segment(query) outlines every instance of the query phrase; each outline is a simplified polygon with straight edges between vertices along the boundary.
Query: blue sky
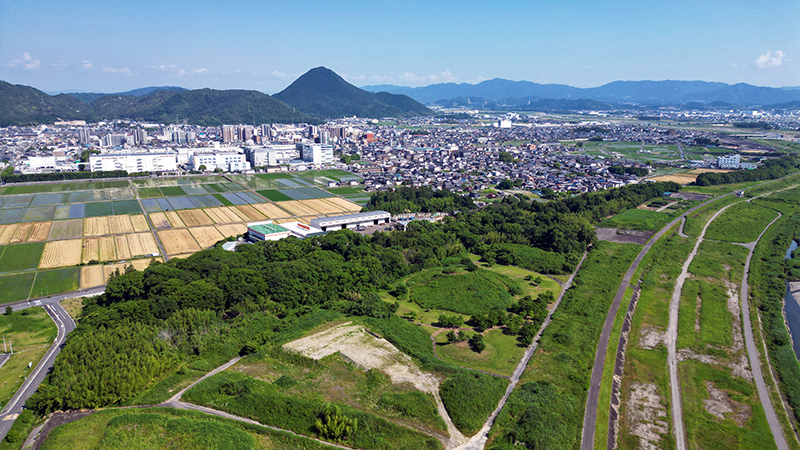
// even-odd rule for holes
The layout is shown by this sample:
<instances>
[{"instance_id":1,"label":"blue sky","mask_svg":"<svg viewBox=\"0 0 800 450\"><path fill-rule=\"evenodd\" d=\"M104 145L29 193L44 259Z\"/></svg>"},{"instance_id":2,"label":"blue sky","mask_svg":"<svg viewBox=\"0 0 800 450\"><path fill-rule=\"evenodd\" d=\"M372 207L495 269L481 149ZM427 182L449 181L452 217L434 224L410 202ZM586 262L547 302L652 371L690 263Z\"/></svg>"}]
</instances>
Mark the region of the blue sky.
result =
<instances>
[{"instance_id":1,"label":"blue sky","mask_svg":"<svg viewBox=\"0 0 800 450\"><path fill-rule=\"evenodd\" d=\"M274 94L310 68L325 65L358 86L377 84L418 86L441 82L475 83L495 77L592 88L616 80L703 80L771 86L800 86L800 2L796 0L752 1L650 1L505 0L485 1L263 1L77 1L0 0L0 80L50 91L114 92L152 85L179 85L187 88L252 89Z\"/></svg>"}]
</instances>

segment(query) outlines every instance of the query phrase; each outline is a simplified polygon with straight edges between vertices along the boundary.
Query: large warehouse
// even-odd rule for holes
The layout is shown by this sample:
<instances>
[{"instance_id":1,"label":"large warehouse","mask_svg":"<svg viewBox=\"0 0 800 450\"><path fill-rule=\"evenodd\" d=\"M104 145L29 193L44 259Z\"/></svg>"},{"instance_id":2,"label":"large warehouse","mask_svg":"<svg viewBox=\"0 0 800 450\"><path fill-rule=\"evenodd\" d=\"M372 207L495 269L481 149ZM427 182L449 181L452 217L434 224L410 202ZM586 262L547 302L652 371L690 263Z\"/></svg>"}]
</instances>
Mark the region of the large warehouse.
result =
<instances>
[{"instance_id":1,"label":"large warehouse","mask_svg":"<svg viewBox=\"0 0 800 450\"><path fill-rule=\"evenodd\" d=\"M310 221L310 225L323 231L331 231L339 229L351 228L355 228L359 226L370 226L389 223L391 218L391 214L385 211L374 211L345 215L312 219Z\"/></svg>"},{"instance_id":2,"label":"large warehouse","mask_svg":"<svg viewBox=\"0 0 800 450\"><path fill-rule=\"evenodd\" d=\"M265 221L248 224L248 233L251 239L260 241L267 240L279 240L289 236L293 233L280 225L274 224L272 220Z\"/></svg>"}]
</instances>

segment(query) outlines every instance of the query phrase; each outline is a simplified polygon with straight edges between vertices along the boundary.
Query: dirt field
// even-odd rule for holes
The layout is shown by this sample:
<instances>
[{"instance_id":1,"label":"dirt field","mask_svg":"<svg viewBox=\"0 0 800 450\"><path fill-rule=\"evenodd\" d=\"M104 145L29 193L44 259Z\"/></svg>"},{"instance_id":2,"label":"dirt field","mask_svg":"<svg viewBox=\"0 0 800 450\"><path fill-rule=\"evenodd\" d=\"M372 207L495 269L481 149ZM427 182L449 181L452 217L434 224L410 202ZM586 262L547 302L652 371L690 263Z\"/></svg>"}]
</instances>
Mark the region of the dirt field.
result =
<instances>
[{"instance_id":1,"label":"dirt field","mask_svg":"<svg viewBox=\"0 0 800 450\"><path fill-rule=\"evenodd\" d=\"M98 238L99 261L112 261L117 260L115 249L115 241L114 236L106 236Z\"/></svg>"},{"instance_id":2,"label":"dirt field","mask_svg":"<svg viewBox=\"0 0 800 450\"><path fill-rule=\"evenodd\" d=\"M57 267L72 266L80 264L82 256L82 249L83 243L81 239L75 239L71 240L53 241L45 244L44 251L39 266L40 269L55 268Z\"/></svg>"},{"instance_id":3,"label":"dirt field","mask_svg":"<svg viewBox=\"0 0 800 450\"><path fill-rule=\"evenodd\" d=\"M184 259L189 257L194 254L194 252L190 252L188 253L184 253L180 254L170 255L170 260L175 259Z\"/></svg>"},{"instance_id":4,"label":"dirt field","mask_svg":"<svg viewBox=\"0 0 800 450\"><path fill-rule=\"evenodd\" d=\"M350 212L360 212L362 208L361 206L357 204L342 198L336 197L331 197L329 198L325 198L324 200L335 204L339 206L344 210Z\"/></svg>"},{"instance_id":5,"label":"dirt field","mask_svg":"<svg viewBox=\"0 0 800 450\"><path fill-rule=\"evenodd\" d=\"M114 236L115 245L116 251L116 255L118 260L125 260L131 258L131 254L130 249L128 242L128 237L124 235Z\"/></svg>"},{"instance_id":6,"label":"dirt field","mask_svg":"<svg viewBox=\"0 0 800 450\"><path fill-rule=\"evenodd\" d=\"M598 240L620 243L633 243L642 245L655 233L651 231L640 231L626 230L627 232L620 234L617 228L596 228L596 233Z\"/></svg>"},{"instance_id":7,"label":"dirt field","mask_svg":"<svg viewBox=\"0 0 800 450\"><path fill-rule=\"evenodd\" d=\"M212 219L216 224L227 224L241 222L249 220L245 218L244 219L233 211L239 211L232 208L219 207L217 208L209 208L204 210Z\"/></svg>"},{"instance_id":8,"label":"dirt field","mask_svg":"<svg viewBox=\"0 0 800 450\"><path fill-rule=\"evenodd\" d=\"M717 173L725 173L730 172L730 170L714 169L695 169L690 171L681 173L677 173L655 177L652 180L662 182L673 181L680 184L687 184L695 181L698 175L708 172Z\"/></svg>"},{"instance_id":9,"label":"dirt field","mask_svg":"<svg viewBox=\"0 0 800 450\"><path fill-rule=\"evenodd\" d=\"M164 213L173 227L176 228L184 227L186 226L180 216L174 211L169 211L165 213Z\"/></svg>"},{"instance_id":10,"label":"dirt field","mask_svg":"<svg viewBox=\"0 0 800 450\"><path fill-rule=\"evenodd\" d=\"M32 227L32 223L21 223L15 231L10 239L9 243L15 243L24 242L27 238L29 234Z\"/></svg>"},{"instance_id":11,"label":"dirt field","mask_svg":"<svg viewBox=\"0 0 800 450\"><path fill-rule=\"evenodd\" d=\"M319 212L305 205L301 201L293 200L291 201L283 201L277 203L280 207L289 211L292 215L297 216L318 215Z\"/></svg>"},{"instance_id":12,"label":"dirt field","mask_svg":"<svg viewBox=\"0 0 800 450\"><path fill-rule=\"evenodd\" d=\"M34 223L32 227L31 232L27 240L28 242L41 241L45 241L48 237L52 226L52 222L40 222Z\"/></svg>"},{"instance_id":13,"label":"dirt field","mask_svg":"<svg viewBox=\"0 0 800 450\"><path fill-rule=\"evenodd\" d=\"M105 284L105 280L103 276L103 268L99 265L93 265L89 266L85 266L81 268L80 281L80 288L85 289L98 286Z\"/></svg>"},{"instance_id":14,"label":"dirt field","mask_svg":"<svg viewBox=\"0 0 800 450\"><path fill-rule=\"evenodd\" d=\"M291 214L278 207L276 204L268 203L254 204L253 206L270 219L284 218L291 217Z\"/></svg>"},{"instance_id":15,"label":"dirt field","mask_svg":"<svg viewBox=\"0 0 800 450\"><path fill-rule=\"evenodd\" d=\"M214 223L208 215L201 209L194 209L192 210L184 210L178 211L178 214L181 218L186 226L189 227L211 225Z\"/></svg>"},{"instance_id":16,"label":"dirt field","mask_svg":"<svg viewBox=\"0 0 800 450\"><path fill-rule=\"evenodd\" d=\"M242 214L252 221L258 221L266 219L260 212L251 205L241 205L236 207Z\"/></svg>"},{"instance_id":17,"label":"dirt field","mask_svg":"<svg viewBox=\"0 0 800 450\"><path fill-rule=\"evenodd\" d=\"M228 237L240 235L246 233L247 229L246 225L242 224L231 224L227 225L219 225L215 228L225 237Z\"/></svg>"},{"instance_id":18,"label":"dirt field","mask_svg":"<svg viewBox=\"0 0 800 450\"><path fill-rule=\"evenodd\" d=\"M49 239L52 240L80 238L83 234L83 219L72 219L68 220L62 220L53 222Z\"/></svg>"},{"instance_id":19,"label":"dirt field","mask_svg":"<svg viewBox=\"0 0 800 450\"><path fill-rule=\"evenodd\" d=\"M159 230L172 228L172 226L164 213L160 212L156 212L154 213L150 213L150 218L156 230Z\"/></svg>"},{"instance_id":20,"label":"dirt field","mask_svg":"<svg viewBox=\"0 0 800 450\"><path fill-rule=\"evenodd\" d=\"M208 248L225 237L213 226L203 227L189 228L189 230L201 248Z\"/></svg>"},{"instance_id":21,"label":"dirt field","mask_svg":"<svg viewBox=\"0 0 800 450\"><path fill-rule=\"evenodd\" d=\"M98 236L105 235L109 234L109 225L107 216L100 216L102 217L84 218L84 236Z\"/></svg>"},{"instance_id":22,"label":"dirt field","mask_svg":"<svg viewBox=\"0 0 800 450\"><path fill-rule=\"evenodd\" d=\"M150 228L144 215L141 214L137 215L133 215L129 216L131 219L133 226L133 231L140 232L149 231Z\"/></svg>"},{"instance_id":23,"label":"dirt field","mask_svg":"<svg viewBox=\"0 0 800 450\"><path fill-rule=\"evenodd\" d=\"M116 215L114 216L107 216L109 226L109 230L111 234L121 234L133 232L134 230L133 224L130 215Z\"/></svg>"},{"instance_id":24,"label":"dirt field","mask_svg":"<svg viewBox=\"0 0 800 450\"><path fill-rule=\"evenodd\" d=\"M438 392L439 383L436 377L420 370L410 357L397 350L391 343L384 339L379 339L367 333L363 326L348 322L341 325L283 345L284 349L289 349L311 358L318 360L335 352L339 352L365 370L372 369L377 369L387 374L393 383L397 384L410 381L420 391L432 393Z\"/></svg>"},{"instance_id":25,"label":"dirt field","mask_svg":"<svg viewBox=\"0 0 800 450\"><path fill-rule=\"evenodd\" d=\"M0 225L0 245L7 245L14 234L19 224L10 224L8 225Z\"/></svg>"},{"instance_id":26,"label":"dirt field","mask_svg":"<svg viewBox=\"0 0 800 450\"><path fill-rule=\"evenodd\" d=\"M149 232L145 232L141 233L127 234L127 240L131 256L137 256L146 255L154 253L160 253L158 246L153 235Z\"/></svg>"},{"instance_id":27,"label":"dirt field","mask_svg":"<svg viewBox=\"0 0 800 450\"><path fill-rule=\"evenodd\" d=\"M195 252L200 250L200 248L197 244L189 231L185 229L179 229L175 230L158 231L158 235L168 255Z\"/></svg>"},{"instance_id":28,"label":"dirt field","mask_svg":"<svg viewBox=\"0 0 800 450\"><path fill-rule=\"evenodd\" d=\"M99 245L98 238L85 238L83 242L82 264L87 264L91 261L99 261L98 257L99 253Z\"/></svg>"}]
</instances>

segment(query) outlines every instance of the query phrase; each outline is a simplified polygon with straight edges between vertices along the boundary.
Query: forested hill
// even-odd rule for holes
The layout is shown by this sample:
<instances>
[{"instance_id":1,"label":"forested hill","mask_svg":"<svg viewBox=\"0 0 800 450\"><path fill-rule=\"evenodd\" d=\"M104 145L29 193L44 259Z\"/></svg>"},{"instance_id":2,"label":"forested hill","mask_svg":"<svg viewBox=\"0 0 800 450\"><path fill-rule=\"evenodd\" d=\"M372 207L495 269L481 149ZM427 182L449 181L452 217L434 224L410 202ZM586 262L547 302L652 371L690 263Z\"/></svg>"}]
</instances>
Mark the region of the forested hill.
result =
<instances>
[{"instance_id":1,"label":"forested hill","mask_svg":"<svg viewBox=\"0 0 800 450\"><path fill-rule=\"evenodd\" d=\"M104 294L85 300L80 324L69 337L49 377L26 405L42 413L58 410L92 408L128 402L168 376L205 372L240 353L272 351L316 325L343 315L362 316L399 349L417 358L426 368L442 367L432 354L429 335L393 313L393 308L376 294L378 289L388 289L404 276L431 267L459 267L476 270L467 252L481 254L485 261L519 265L541 273L565 274L573 270L583 251L596 240L592 222L680 188L676 183L650 183L588 194L543 204L510 196L499 203L447 217L441 224L414 222L405 230L364 236L345 230L302 240L293 238L238 246L235 253L215 248L164 263L154 263L143 271L129 270L108 280ZM417 204L424 195L408 201Z\"/></svg>"},{"instance_id":2,"label":"forested hill","mask_svg":"<svg viewBox=\"0 0 800 450\"><path fill-rule=\"evenodd\" d=\"M308 114L323 118L336 118L350 116L373 118L390 117L404 117L426 115L434 115L433 111L407 96L388 93L384 92L375 94L358 88L347 82L334 72L324 67L319 67L310 70L296 80L284 90L275 95L275 98Z\"/></svg>"}]
</instances>

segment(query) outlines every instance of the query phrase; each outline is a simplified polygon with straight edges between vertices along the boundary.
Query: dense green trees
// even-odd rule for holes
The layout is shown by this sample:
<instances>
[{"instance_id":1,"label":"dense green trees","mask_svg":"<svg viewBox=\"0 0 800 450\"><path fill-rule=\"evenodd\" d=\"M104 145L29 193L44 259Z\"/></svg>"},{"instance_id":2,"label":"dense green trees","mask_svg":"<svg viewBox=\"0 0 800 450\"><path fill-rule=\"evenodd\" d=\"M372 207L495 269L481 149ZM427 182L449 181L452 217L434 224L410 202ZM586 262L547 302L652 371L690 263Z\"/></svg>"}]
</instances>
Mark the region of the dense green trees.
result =
<instances>
[{"instance_id":1,"label":"dense green trees","mask_svg":"<svg viewBox=\"0 0 800 450\"><path fill-rule=\"evenodd\" d=\"M716 173L708 172L700 174L695 181L695 185L702 186L747 182L776 179L798 170L800 163L794 155L789 155L778 159L766 161L762 166L752 170L741 170L724 173Z\"/></svg>"}]
</instances>

